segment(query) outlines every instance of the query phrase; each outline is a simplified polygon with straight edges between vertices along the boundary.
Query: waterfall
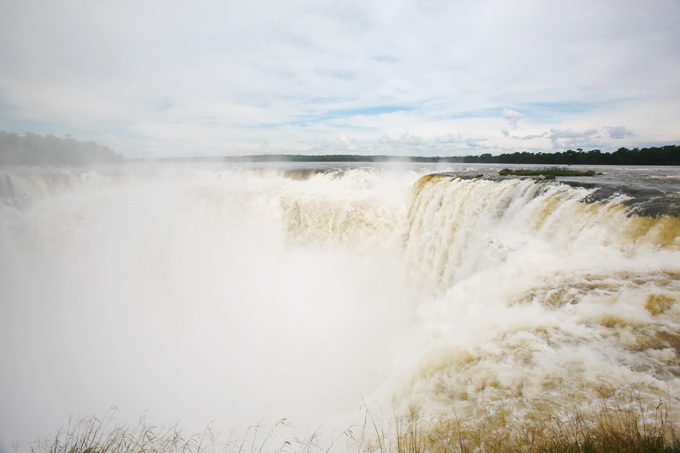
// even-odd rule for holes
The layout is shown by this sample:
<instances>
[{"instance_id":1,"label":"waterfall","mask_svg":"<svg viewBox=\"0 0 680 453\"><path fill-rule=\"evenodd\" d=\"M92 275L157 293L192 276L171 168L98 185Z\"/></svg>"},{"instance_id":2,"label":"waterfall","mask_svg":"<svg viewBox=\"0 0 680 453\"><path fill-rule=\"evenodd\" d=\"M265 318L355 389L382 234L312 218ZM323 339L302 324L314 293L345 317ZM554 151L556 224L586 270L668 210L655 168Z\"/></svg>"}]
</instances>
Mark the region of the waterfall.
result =
<instances>
[{"instance_id":1,"label":"waterfall","mask_svg":"<svg viewBox=\"0 0 680 453\"><path fill-rule=\"evenodd\" d=\"M353 423L361 404L383 404L402 414L416 406L440 419L456 419L469 430L529 423L541 414L558 413L571 404L586 410L597 402L615 401L624 393L636 392L645 407L655 407L661 397L679 407L680 393L680 220L672 215L641 216L631 210L631 196L618 192L602 197L597 186L507 178L466 178L419 169L393 167L296 169L188 165L143 164L89 168L6 167L0 171L0 402L0 434L7 444L19 440L27 442L55 431L70 417L104 413L114 406L132 418L144 414L197 431L210 424L226 427L287 418L302 430L312 430L324 423L342 427Z\"/></svg>"}]
</instances>

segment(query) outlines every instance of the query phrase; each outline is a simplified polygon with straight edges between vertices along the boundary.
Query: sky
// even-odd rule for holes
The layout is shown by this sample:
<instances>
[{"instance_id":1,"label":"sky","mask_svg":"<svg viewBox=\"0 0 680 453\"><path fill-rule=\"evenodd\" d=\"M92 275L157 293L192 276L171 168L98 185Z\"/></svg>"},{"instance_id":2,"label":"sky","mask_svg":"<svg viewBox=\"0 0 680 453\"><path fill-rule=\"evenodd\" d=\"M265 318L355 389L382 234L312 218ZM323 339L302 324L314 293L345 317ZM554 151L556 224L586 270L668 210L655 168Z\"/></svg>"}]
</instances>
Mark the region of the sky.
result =
<instances>
[{"instance_id":1,"label":"sky","mask_svg":"<svg viewBox=\"0 0 680 453\"><path fill-rule=\"evenodd\" d=\"M552 152L574 149L613 151L621 147L680 145L680 0L192 0L0 0L0 130L65 136L94 141L128 157L214 156L280 153L307 154L475 155L521 151Z\"/></svg>"}]
</instances>

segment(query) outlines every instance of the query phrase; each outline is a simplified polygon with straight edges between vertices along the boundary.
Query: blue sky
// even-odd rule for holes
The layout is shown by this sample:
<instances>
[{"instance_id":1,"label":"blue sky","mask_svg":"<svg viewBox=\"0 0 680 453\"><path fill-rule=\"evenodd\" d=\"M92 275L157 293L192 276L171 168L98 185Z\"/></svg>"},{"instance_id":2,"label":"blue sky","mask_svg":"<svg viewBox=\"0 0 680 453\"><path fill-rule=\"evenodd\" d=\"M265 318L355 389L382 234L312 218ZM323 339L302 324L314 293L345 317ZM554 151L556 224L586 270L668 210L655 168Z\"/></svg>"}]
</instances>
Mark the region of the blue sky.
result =
<instances>
[{"instance_id":1,"label":"blue sky","mask_svg":"<svg viewBox=\"0 0 680 453\"><path fill-rule=\"evenodd\" d=\"M679 0L515 0L326 0L178 1L0 0L0 130L49 134L96 141L130 157L261 154L266 153L330 153L456 155L521 151L546 152L580 148L610 151L619 148L680 143L680 4Z\"/></svg>"}]
</instances>

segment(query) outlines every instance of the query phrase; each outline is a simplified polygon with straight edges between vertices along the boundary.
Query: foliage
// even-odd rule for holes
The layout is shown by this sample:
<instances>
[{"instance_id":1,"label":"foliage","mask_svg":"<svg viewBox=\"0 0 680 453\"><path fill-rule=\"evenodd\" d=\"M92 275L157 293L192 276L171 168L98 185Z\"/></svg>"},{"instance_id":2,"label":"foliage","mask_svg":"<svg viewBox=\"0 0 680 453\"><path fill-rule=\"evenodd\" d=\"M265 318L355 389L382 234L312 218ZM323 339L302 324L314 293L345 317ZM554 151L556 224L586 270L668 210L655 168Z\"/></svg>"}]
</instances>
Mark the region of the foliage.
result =
<instances>
[{"instance_id":1,"label":"foliage","mask_svg":"<svg viewBox=\"0 0 680 453\"><path fill-rule=\"evenodd\" d=\"M535 164L580 165L680 165L680 146L676 145L668 145L670 146L628 149L623 147L612 153L604 153L597 149L586 152L580 149L576 151L570 150L554 153L537 153L519 152L494 156L490 154L483 154L479 156L467 156L463 158L465 163L502 163Z\"/></svg>"},{"instance_id":2,"label":"foliage","mask_svg":"<svg viewBox=\"0 0 680 453\"><path fill-rule=\"evenodd\" d=\"M533 169L510 169L506 168L500 171L499 170L499 175L504 176L512 175L517 176L543 176L547 179L553 179L557 176L593 176L597 173L592 170L576 170L565 168L551 167L553 168Z\"/></svg>"},{"instance_id":3,"label":"foliage","mask_svg":"<svg viewBox=\"0 0 680 453\"><path fill-rule=\"evenodd\" d=\"M638 148L628 149L623 147L612 153L602 152L597 149L586 152L580 149L553 153L540 153L518 152L507 154L494 155L487 153L475 156L405 156L340 154L322 155L306 155L276 154L203 158L173 158L160 160L201 160L240 162L334 162L339 163L380 162L461 163L494 163L560 165L680 165L680 145L669 145L661 147ZM60 138L50 135L44 136L28 132L21 134L0 131L0 164L35 165L88 164L122 162L124 158L110 149L92 142L79 142L70 137Z\"/></svg>"},{"instance_id":4,"label":"foliage","mask_svg":"<svg viewBox=\"0 0 680 453\"><path fill-rule=\"evenodd\" d=\"M60 138L50 135L44 136L31 133L19 134L0 131L0 165L32 165L93 164L122 162L124 158L109 148L98 145L92 142L80 142L70 138Z\"/></svg>"},{"instance_id":5,"label":"foliage","mask_svg":"<svg viewBox=\"0 0 680 453\"><path fill-rule=\"evenodd\" d=\"M509 154L492 155L487 153L477 156L450 156L446 157L368 155L350 155L346 154L330 155L285 155L287 154L224 157L224 160L232 162L339 162L395 162L448 163L490 163L566 165L680 165L680 146L676 145L669 146L634 149L621 148L610 154L596 149L586 152L582 150L551 153L539 153L517 152Z\"/></svg>"}]
</instances>

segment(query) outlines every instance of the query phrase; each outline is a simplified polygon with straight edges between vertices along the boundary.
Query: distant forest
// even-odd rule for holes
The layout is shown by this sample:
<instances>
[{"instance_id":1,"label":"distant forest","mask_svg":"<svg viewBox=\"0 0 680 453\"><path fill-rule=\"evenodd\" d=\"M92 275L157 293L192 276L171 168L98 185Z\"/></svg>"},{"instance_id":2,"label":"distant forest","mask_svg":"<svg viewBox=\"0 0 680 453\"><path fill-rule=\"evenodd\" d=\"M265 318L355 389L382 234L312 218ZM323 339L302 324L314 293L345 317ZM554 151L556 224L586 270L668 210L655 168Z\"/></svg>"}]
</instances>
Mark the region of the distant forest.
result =
<instances>
[{"instance_id":1,"label":"distant forest","mask_svg":"<svg viewBox=\"0 0 680 453\"><path fill-rule=\"evenodd\" d=\"M634 148L621 148L611 153L598 150L585 151L581 149L552 153L539 153L519 152L496 155L488 154L461 156L406 156L337 154L327 155L304 155L276 154L240 156L180 158L165 158L158 161L208 161L249 162L421 162L524 164L559 165L675 165L680 166L680 145L669 145L664 147ZM73 164L78 165L112 163L117 163L125 161L124 157L110 149L92 142L81 142L71 138L60 138L50 135L44 136L28 132L23 134L11 133L0 131L0 165L52 165Z\"/></svg>"},{"instance_id":2,"label":"distant forest","mask_svg":"<svg viewBox=\"0 0 680 453\"><path fill-rule=\"evenodd\" d=\"M663 146L665 147L636 148L630 149L623 147L612 153L601 152L597 149L586 152L580 149L554 153L538 153L518 152L493 156L489 154L483 154L479 156L465 156L462 162L479 163L509 163L532 164L593 165L680 165L680 146L676 145Z\"/></svg>"},{"instance_id":3,"label":"distant forest","mask_svg":"<svg viewBox=\"0 0 680 453\"><path fill-rule=\"evenodd\" d=\"M341 154L335 155L265 155L230 157L223 158L228 161L281 162L385 162L389 161L410 162L416 162L477 163L528 164L563 165L680 165L680 146L676 145L669 146L631 149L621 148L612 153L602 152L598 150L585 151L581 149L552 153L539 153L519 152L498 155L486 154L475 156L451 156L447 157L401 156L376 155L370 156Z\"/></svg>"},{"instance_id":4,"label":"distant forest","mask_svg":"<svg viewBox=\"0 0 680 453\"><path fill-rule=\"evenodd\" d=\"M50 135L44 136L32 133L19 134L0 131L0 165L50 165L73 164L79 165L123 162L123 157L107 147L101 146L92 142L80 142L70 138L60 138Z\"/></svg>"}]
</instances>

